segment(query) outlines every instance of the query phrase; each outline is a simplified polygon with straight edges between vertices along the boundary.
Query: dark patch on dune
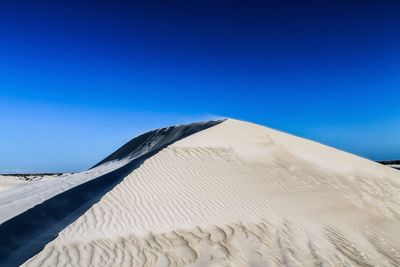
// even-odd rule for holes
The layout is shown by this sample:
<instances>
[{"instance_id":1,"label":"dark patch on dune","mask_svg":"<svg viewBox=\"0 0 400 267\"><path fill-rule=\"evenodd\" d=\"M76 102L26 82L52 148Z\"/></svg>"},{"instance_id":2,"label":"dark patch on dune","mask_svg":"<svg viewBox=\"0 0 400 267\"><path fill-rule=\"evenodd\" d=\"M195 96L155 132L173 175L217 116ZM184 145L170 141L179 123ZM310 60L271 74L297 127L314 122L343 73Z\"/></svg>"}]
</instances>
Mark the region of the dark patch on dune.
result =
<instances>
[{"instance_id":1,"label":"dark patch on dune","mask_svg":"<svg viewBox=\"0 0 400 267\"><path fill-rule=\"evenodd\" d=\"M193 128L191 131L197 132L201 130L199 127L209 127L219 123L224 120L220 120L218 121L211 121L204 123L196 123L188 125L175 126L154 130L143 134L131 140L104 159L92 167L91 169L100 165L106 162L109 162L115 160L120 160L127 157L131 157L134 158L143 154L152 149L156 145L161 145L167 142L176 141L181 131L186 131L185 128ZM176 132L175 137L171 132Z\"/></svg>"},{"instance_id":2,"label":"dark patch on dune","mask_svg":"<svg viewBox=\"0 0 400 267\"><path fill-rule=\"evenodd\" d=\"M388 160L384 161L376 161L379 163L384 165L388 165L393 168L400 170L400 160Z\"/></svg>"},{"instance_id":3,"label":"dark patch on dune","mask_svg":"<svg viewBox=\"0 0 400 267\"><path fill-rule=\"evenodd\" d=\"M133 158L129 163L111 172L75 187L41 203L19 215L7 221L0 225L0 266L16 266L20 265L41 251L45 245L57 237L58 233L74 221L92 206L92 205L100 200L102 196L124 179L127 175L137 168L147 159L151 157L167 146L183 138L213 126L223 121L211 121L204 123L196 123L185 125L166 128L150 132L135 138L95 166L110 160L119 159L129 156Z\"/></svg>"}]
</instances>

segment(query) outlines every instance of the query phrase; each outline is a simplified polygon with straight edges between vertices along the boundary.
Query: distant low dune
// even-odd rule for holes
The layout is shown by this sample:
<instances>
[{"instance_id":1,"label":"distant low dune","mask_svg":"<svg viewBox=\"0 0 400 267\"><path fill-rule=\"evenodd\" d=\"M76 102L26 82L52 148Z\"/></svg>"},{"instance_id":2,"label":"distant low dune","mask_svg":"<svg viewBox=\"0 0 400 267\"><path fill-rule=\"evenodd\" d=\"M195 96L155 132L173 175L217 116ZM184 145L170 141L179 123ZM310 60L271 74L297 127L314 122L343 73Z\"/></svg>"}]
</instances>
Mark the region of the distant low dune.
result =
<instances>
[{"instance_id":1,"label":"distant low dune","mask_svg":"<svg viewBox=\"0 0 400 267\"><path fill-rule=\"evenodd\" d=\"M180 126L183 132L172 132L168 128L151 132L129 143L86 172L72 175L73 179L56 179L70 185L53 190L43 181L33 182L23 190L14 188L0 192L0 210L8 213L0 227L0 242L5 256L9 243L15 247L4 262L17 262L27 266L276 266L400 266L400 172L372 161L311 141L247 122L229 119L228 120L198 125L196 129ZM27 223L22 214L40 217L48 211L58 213L57 209L62 206L60 199L67 200L75 197L87 203L85 207L79 200L75 210L59 218L54 215L57 225L50 234L38 226L37 234L26 233L31 247L40 248L28 259L25 245L1 237L2 226L14 229L17 222L21 228ZM30 200L37 200L33 196L23 197L31 187L44 197L30 206L20 204ZM9 211L17 200L18 211ZM42 248L36 244L47 240ZM68 204L65 212L72 207Z\"/></svg>"}]
</instances>

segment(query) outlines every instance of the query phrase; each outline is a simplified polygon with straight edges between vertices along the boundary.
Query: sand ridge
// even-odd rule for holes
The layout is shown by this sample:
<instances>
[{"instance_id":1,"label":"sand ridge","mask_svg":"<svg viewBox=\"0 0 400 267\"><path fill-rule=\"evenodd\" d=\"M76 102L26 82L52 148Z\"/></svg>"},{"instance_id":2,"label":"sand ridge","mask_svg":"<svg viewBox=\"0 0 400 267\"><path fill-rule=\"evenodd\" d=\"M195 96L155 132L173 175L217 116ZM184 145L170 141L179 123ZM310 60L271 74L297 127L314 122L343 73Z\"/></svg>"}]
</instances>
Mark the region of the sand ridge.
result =
<instances>
[{"instance_id":1,"label":"sand ridge","mask_svg":"<svg viewBox=\"0 0 400 267\"><path fill-rule=\"evenodd\" d=\"M400 266L400 241L395 237L400 235L400 172L356 156L307 140L249 123L230 119L222 123L192 135L174 143L150 158L126 177L80 217L66 228L37 255L26 262L27 266L160 266Z\"/></svg>"}]
</instances>

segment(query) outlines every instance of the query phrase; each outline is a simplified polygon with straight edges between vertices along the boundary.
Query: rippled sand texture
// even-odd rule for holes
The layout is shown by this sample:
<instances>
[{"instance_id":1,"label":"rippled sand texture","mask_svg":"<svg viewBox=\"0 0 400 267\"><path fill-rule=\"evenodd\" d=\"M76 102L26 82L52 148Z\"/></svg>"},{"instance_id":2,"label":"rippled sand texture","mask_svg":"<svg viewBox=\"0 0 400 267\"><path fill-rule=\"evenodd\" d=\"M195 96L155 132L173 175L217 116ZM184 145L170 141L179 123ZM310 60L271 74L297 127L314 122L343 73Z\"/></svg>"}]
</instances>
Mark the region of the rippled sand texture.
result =
<instances>
[{"instance_id":1,"label":"rippled sand texture","mask_svg":"<svg viewBox=\"0 0 400 267\"><path fill-rule=\"evenodd\" d=\"M220 124L178 141L147 160L78 219L61 232L57 238L46 246L43 251L24 264L27 266L377 266L400 266L400 172L356 156L306 140L256 125L234 120L228 120Z\"/></svg>"}]
</instances>

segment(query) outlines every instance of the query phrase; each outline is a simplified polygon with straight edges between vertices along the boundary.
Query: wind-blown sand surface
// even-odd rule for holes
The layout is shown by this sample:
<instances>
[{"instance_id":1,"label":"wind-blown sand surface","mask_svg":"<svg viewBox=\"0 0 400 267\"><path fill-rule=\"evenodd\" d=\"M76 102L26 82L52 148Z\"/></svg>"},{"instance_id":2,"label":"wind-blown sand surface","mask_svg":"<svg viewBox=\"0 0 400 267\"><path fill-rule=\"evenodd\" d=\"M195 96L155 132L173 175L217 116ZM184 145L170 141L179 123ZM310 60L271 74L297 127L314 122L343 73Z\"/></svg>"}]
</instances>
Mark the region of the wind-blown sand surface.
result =
<instances>
[{"instance_id":1,"label":"wind-blown sand surface","mask_svg":"<svg viewBox=\"0 0 400 267\"><path fill-rule=\"evenodd\" d=\"M168 146L146 160L66 228L38 254L27 261L24 266L400 266L400 172L382 165L320 144L250 123L229 119L221 123L180 140Z\"/></svg>"}]
</instances>

